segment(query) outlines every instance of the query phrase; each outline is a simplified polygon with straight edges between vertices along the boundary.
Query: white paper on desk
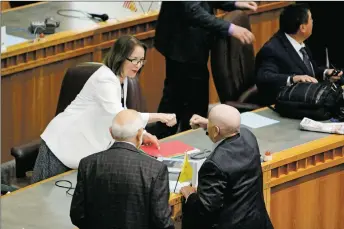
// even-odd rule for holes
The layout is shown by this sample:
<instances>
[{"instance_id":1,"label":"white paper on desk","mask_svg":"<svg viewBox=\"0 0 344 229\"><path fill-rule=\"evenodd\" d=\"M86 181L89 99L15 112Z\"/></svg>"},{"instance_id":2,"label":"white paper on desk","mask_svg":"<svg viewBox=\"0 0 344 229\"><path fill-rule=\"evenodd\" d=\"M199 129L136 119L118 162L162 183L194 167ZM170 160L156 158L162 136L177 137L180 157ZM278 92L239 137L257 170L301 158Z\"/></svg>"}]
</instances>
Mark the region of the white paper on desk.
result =
<instances>
[{"instance_id":1,"label":"white paper on desk","mask_svg":"<svg viewBox=\"0 0 344 229\"><path fill-rule=\"evenodd\" d=\"M274 124L279 122L279 121L262 116L257 114L253 112L243 112L245 113L241 113L241 124L251 128L258 128Z\"/></svg>"},{"instance_id":2,"label":"white paper on desk","mask_svg":"<svg viewBox=\"0 0 344 229\"><path fill-rule=\"evenodd\" d=\"M318 122L308 118L303 118L303 119L300 124L300 129L305 130L312 131L329 133L340 134L344 134L344 123L326 123Z\"/></svg>"},{"instance_id":3,"label":"white paper on desk","mask_svg":"<svg viewBox=\"0 0 344 229\"><path fill-rule=\"evenodd\" d=\"M6 51L7 47L13 45L25 42L27 39L20 37L15 36L6 34L6 26L2 26L1 29L1 52L2 52Z\"/></svg>"},{"instance_id":4,"label":"white paper on desk","mask_svg":"<svg viewBox=\"0 0 344 229\"><path fill-rule=\"evenodd\" d=\"M6 26L2 26L1 29L1 52L7 51L6 50L5 40L6 32Z\"/></svg>"},{"instance_id":5,"label":"white paper on desk","mask_svg":"<svg viewBox=\"0 0 344 229\"><path fill-rule=\"evenodd\" d=\"M20 37L15 36L6 34L5 40L5 44L7 47L13 45L14 45L25 42L26 40L27 42L27 39Z\"/></svg>"}]
</instances>

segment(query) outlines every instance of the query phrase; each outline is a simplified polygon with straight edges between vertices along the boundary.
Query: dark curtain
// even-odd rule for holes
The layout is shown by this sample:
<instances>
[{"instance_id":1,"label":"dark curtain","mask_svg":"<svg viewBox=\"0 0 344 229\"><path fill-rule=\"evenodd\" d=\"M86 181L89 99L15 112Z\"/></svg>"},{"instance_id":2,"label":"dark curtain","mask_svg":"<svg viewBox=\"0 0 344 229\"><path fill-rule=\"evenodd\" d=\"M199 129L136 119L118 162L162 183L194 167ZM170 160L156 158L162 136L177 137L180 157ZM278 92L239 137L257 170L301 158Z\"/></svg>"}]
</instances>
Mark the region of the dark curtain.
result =
<instances>
[{"instance_id":1,"label":"dark curtain","mask_svg":"<svg viewBox=\"0 0 344 229\"><path fill-rule=\"evenodd\" d=\"M317 2L314 1L310 2L304 2L309 5L312 14L313 22L313 32L309 39L306 42L312 51L313 57L320 66L325 66L326 62L325 48L327 47L329 56L330 64L332 64L337 68L344 68L344 59L342 56L344 53L344 41L342 33L344 22L342 17L344 12L344 2L338 1L325 1Z\"/></svg>"}]
</instances>

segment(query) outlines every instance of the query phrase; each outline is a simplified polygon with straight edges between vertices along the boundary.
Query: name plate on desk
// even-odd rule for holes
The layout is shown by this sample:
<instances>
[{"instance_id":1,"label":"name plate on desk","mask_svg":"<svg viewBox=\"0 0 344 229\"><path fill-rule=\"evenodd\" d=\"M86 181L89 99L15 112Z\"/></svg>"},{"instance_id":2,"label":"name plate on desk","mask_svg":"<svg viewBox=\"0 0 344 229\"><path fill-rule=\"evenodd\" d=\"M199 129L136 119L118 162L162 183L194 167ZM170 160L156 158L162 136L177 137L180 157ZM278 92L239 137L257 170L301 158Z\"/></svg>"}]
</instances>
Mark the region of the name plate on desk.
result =
<instances>
[{"instance_id":1,"label":"name plate on desk","mask_svg":"<svg viewBox=\"0 0 344 229\"><path fill-rule=\"evenodd\" d=\"M5 52L6 51L8 46L19 44L27 41L27 39L20 37L15 36L7 34L6 31L6 26L2 26L1 29L1 52Z\"/></svg>"},{"instance_id":2,"label":"name plate on desk","mask_svg":"<svg viewBox=\"0 0 344 229\"><path fill-rule=\"evenodd\" d=\"M169 177L170 191L173 192L177 182L178 176L181 171L181 170L184 160L183 158L168 158L160 157L156 159L167 165L169 173ZM191 183L193 187L197 187L198 183L198 172L203 163L206 159L205 157L204 159L198 160L194 160L190 159L188 160L192 167L193 173L191 182L182 182L178 182L176 189L176 193L179 193L179 189L184 186L188 185Z\"/></svg>"},{"instance_id":3,"label":"name plate on desk","mask_svg":"<svg viewBox=\"0 0 344 229\"><path fill-rule=\"evenodd\" d=\"M7 27L3 26L1 28L1 52L5 52L6 50L5 42L6 28Z\"/></svg>"}]
</instances>

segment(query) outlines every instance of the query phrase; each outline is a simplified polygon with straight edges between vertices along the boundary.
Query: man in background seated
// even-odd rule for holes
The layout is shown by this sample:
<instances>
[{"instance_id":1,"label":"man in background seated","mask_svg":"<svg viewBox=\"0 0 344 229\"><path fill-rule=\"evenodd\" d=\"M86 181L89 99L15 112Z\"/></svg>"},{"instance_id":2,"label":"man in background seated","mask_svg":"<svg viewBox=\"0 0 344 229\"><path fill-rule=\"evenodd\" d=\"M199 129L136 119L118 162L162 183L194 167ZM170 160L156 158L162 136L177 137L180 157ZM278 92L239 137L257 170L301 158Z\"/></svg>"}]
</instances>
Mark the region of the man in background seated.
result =
<instances>
[{"instance_id":1,"label":"man in background seated","mask_svg":"<svg viewBox=\"0 0 344 229\"><path fill-rule=\"evenodd\" d=\"M269 229L273 228L265 206L263 194L263 180L259 149L256 138L251 131L245 128L240 128L240 114L237 109L227 105L222 104L214 107L210 111L208 120L195 114L190 121L192 127L199 126L207 129L209 137L214 143L214 151L205 161L199 171L197 192L194 187L185 187L181 188L181 192L187 200L183 209L183 229L200 228L235 229L239 228L252 229Z\"/></svg>"},{"instance_id":2,"label":"man in background seated","mask_svg":"<svg viewBox=\"0 0 344 229\"><path fill-rule=\"evenodd\" d=\"M80 229L92 229L96 228L100 229L117 228L125 229L129 228L152 229L175 228L171 219L171 210L168 203L170 193L167 166L162 163L139 151L138 149L142 143L143 131L144 123L139 113L133 110L123 110L117 114L113 121L110 131L113 137L116 141L108 150L88 156L80 161L76 188L73 197L71 205L70 216L73 224Z\"/></svg>"},{"instance_id":3,"label":"man in background seated","mask_svg":"<svg viewBox=\"0 0 344 229\"><path fill-rule=\"evenodd\" d=\"M341 72L336 76L331 76L333 69L325 69L318 66L312 58L310 50L305 46L304 41L312 35L313 21L311 13L307 4L294 4L285 8L280 17L280 30L261 48L256 57L256 83L260 94L264 100L265 105L273 104L278 94L282 87L291 85L298 82L309 82L316 83L325 80L337 81L343 73Z\"/></svg>"}]
</instances>

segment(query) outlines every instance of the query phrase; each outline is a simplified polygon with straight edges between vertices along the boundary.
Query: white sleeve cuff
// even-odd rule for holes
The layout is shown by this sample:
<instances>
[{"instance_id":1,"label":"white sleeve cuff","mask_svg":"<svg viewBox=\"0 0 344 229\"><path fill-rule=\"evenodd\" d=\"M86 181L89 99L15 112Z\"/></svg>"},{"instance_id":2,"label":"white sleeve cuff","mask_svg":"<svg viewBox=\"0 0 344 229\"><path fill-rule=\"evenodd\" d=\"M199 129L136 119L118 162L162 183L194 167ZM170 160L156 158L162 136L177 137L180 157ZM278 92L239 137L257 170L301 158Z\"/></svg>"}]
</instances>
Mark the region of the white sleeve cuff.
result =
<instances>
[{"instance_id":1,"label":"white sleeve cuff","mask_svg":"<svg viewBox=\"0 0 344 229\"><path fill-rule=\"evenodd\" d=\"M149 113L140 113L144 123L144 126L146 126L148 122L149 118Z\"/></svg>"},{"instance_id":2,"label":"white sleeve cuff","mask_svg":"<svg viewBox=\"0 0 344 229\"><path fill-rule=\"evenodd\" d=\"M323 73L323 80L326 80L327 79L326 74L326 73L328 69L325 69Z\"/></svg>"},{"instance_id":3,"label":"white sleeve cuff","mask_svg":"<svg viewBox=\"0 0 344 229\"><path fill-rule=\"evenodd\" d=\"M289 81L291 81L291 77L289 76L287 80L286 86L291 86L293 84Z\"/></svg>"}]
</instances>

